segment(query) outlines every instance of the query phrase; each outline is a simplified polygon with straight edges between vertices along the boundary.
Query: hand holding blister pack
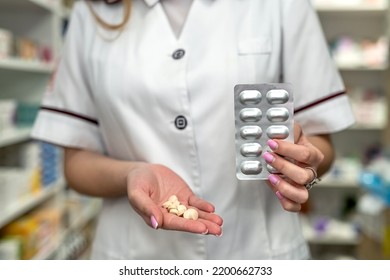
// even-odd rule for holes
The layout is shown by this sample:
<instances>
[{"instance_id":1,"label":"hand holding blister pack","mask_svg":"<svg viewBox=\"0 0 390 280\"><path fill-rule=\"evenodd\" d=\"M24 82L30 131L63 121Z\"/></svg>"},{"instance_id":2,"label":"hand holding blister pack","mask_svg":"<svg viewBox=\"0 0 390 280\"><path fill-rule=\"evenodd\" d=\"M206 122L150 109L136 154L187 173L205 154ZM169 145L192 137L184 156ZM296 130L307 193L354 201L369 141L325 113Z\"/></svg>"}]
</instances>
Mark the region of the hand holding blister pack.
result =
<instances>
[{"instance_id":1,"label":"hand holding blister pack","mask_svg":"<svg viewBox=\"0 0 390 280\"><path fill-rule=\"evenodd\" d=\"M266 180L270 174L278 173L274 168L265 162L261 155L269 149L267 142L270 139L280 139L292 142L294 141L293 112L294 114L292 85L285 83L272 83L268 84L239 84L235 86L234 91L235 120L236 134L235 138L236 142L236 175L239 180Z\"/></svg>"}]
</instances>

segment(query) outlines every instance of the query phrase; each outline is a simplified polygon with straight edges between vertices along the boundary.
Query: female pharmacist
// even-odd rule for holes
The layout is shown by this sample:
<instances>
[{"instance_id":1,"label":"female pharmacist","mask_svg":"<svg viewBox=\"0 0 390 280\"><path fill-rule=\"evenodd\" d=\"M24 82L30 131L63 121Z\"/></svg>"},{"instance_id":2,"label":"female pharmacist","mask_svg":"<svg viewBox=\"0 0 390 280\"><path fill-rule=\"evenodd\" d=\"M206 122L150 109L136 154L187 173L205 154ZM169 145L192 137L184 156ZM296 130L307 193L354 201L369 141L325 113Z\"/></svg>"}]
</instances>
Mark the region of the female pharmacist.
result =
<instances>
[{"instance_id":1,"label":"female pharmacist","mask_svg":"<svg viewBox=\"0 0 390 280\"><path fill-rule=\"evenodd\" d=\"M52 85L45 96L33 132L33 137L65 147L65 174L70 186L81 193L105 198L91 256L95 259L310 259L308 248L302 235L297 213L310 194L306 188L316 181L316 170L320 176L328 169L334 155L329 134L344 129L354 122L341 79L331 59L316 15L308 0L176 0L125 0L121 1L77 1L72 13L61 60ZM268 181L240 181L236 178L235 157L233 89L236 84L252 84L289 81L294 87L295 109L295 143L277 140L267 142L272 151L262 153L263 157L284 176L270 175ZM198 209L199 220L188 220L168 213L161 205L174 193L184 205ZM294 162L286 161L284 157L290 157Z\"/></svg>"}]
</instances>

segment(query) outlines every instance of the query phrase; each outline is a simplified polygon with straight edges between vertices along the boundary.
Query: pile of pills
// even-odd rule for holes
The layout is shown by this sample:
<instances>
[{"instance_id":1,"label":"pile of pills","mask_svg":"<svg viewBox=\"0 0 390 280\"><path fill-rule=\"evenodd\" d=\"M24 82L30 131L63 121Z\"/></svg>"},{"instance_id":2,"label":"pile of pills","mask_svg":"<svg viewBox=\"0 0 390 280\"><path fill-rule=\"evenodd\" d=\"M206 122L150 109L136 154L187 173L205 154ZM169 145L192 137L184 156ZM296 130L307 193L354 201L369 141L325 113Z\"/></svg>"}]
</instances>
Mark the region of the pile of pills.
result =
<instances>
[{"instance_id":1,"label":"pile of pills","mask_svg":"<svg viewBox=\"0 0 390 280\"><path fill-rule=\"evenodd\" d=\"M163 207L170 213L189 220L197 220L198 218L198 211L192 208L187 208L185 205L181 204L176 195L172 195L168 200L169 201L164 202L162 206Z\"/></svg>"}]
</instances>

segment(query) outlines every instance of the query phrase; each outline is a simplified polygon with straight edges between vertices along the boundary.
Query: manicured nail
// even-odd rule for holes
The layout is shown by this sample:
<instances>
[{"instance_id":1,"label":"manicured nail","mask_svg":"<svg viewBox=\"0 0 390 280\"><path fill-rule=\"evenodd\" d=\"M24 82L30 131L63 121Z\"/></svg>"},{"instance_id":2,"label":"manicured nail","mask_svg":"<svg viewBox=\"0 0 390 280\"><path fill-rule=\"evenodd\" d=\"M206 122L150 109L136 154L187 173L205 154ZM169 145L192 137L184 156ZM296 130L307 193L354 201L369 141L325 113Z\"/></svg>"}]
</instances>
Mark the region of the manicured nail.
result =
<instances>
[{"instance_id":1,"label":"manicured nail","mask_svg":"<svg viewBox=\"0 0 390 280\"><path fill-rule=\"evenodd\" d=\"M204 233L203 231L201 234L206 235L208 233L208 229L206 229Z\"/></svg>"},{"instance_id":2,"label":"manicured nail","mask_svg":"<svg viewBox=\"0 0 390 280\"><path fill-rule=\"evenodd\" d=\"M279 179L276 175L272 174L268 176L268 178L272 185L277 185L279 181Z\"/></svg>"},{"instance_id":3,"label":"manicured nail","mask_svg":"<svg viewBox=\"0 0 390 280\"><path fill-rule=\"evenodd\" d=\"M263 157L267 163L271 163L273 162L275 158L274 157L271 153L266 152L266 153L263 154Z\"/></svg>"},{"instance_id":4,"label":"manicured nail","mask_svg":"<svg viewBox=\"0 0 390 280\"><path fill-rule=\"evenodd\" d=\"M285 197L278 191L275 192L277 193L275 193L279 200L281 200Z\"/></svg>"},{"instance_id":5,"label":"manicured nail","mask_svg":"<svg viewBox=\"0 0 390 280\"><path fill-rule=\"evenodd\" d=\"M222 237L223 233L221 230L221 233L216 235L216 237Z\"/></svg>"},{"instance_id":6,"label":"manicured nail","mask_svg":"<svg viewBox=\"0 0 390 280\"><path fill-rule=\"evenodd\" d=\"M151 224L154 229L157 229L158 227L158 223L155 217L152 215L151 218Z\"/></svg>"},{"instance_id":7,"label":"manicured nail","mask_svg":"<svg viewBox=\"0 0 390 280\"><path fill-rule=\"evenodd\" d=\"M278 147L277 141L276 143L275 141L270 139L270 140L267 141L268 146L273 150L276 150Z\"/></svg>"}]
</instances>

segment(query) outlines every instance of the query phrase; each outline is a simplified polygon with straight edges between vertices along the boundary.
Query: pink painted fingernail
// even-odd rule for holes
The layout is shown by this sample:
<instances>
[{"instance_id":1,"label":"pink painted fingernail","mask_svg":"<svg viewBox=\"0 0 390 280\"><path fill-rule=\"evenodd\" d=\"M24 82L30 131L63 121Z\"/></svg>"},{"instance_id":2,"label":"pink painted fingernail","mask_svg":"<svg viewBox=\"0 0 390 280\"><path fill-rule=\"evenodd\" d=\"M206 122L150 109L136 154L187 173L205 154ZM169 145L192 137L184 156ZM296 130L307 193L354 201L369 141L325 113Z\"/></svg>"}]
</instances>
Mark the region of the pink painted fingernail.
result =
<instances>
[{"instance_id":1,"label":"pink painted fingernail","mask_svg":"<svg viewBox=\"0 0 390 280\"><path fill-rule=\"evenodd\" d=\"M273 155L267 152L263 154L263 157L267 163L272 163L274 160L275 159Z\"/></svg>"},{"instance_id":2,"label":"pink painted fingernail","mask_svg":"<svg viewBox=\"0 0 390 280\"><path fill-rule=\"evenodd\" d=\"M279 200L281 200L285 197L278 191L275 192L277 193L275 193Z\"/></svg>"},{"instance_id":3,"label":"pink painted fingernail","mask_svg":"<svg viewBox=\"0 0 390 280\"><path fill-rule=\"evenodd\" d=\"M272 174L268 176L268 178L272 185L277 185L279 181L279 179L276 175Z\"/></svg>"},{"instance_id":4,"label":"pink painted fingernail","mask_svg":"<svg viewBox=\"0 0 390 280\"><path fill-rule=\"evenodd\" d=\"M223 233L221 230L221 233L216 235L216 237L222 237Z\"/></svg>"},{"instance_id":5,"label":"pink painted fingernail","mask_svg":"<svg viewBox=\"0 0 390 280\"><path fill-rule=\"evenodd\" d=\"M275 141L270 139L270 140L267 141L268 146L273 150L276 150L278 147L277 141L276 143Z\"/></svg>"},{"instance_id":6,"label":"pink painted fingernail","mask_svg":"<svg viewBox=\"0 0 390 280\"><path fill-rule=\"evenodd\" d=\"M150 219L151 220L151 224L154 229L157 229L158 227L158 223L155 217L152 215Z\"/></svg>"}]
</instances>

